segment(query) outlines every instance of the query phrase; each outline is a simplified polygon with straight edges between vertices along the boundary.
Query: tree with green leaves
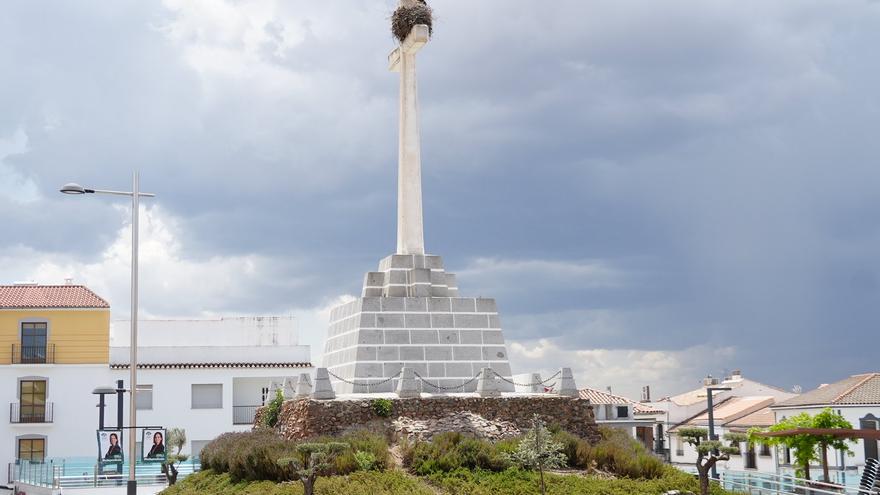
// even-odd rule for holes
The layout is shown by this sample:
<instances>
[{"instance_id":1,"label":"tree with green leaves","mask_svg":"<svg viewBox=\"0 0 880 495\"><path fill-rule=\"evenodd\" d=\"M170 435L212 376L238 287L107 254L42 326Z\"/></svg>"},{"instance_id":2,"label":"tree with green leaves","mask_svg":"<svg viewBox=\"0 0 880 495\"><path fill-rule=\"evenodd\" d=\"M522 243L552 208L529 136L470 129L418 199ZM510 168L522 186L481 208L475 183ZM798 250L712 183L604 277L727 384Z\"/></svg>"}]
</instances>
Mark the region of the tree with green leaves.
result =
<instances>
[{"instance_id":1,"label":"tree with green leaves","mask_svg":"<svg viewBox=\"0 0 880 495\"><path fill-rule=\"evenodd\" d=\"M852 440L828 435L818 435L817 438L820 451L823 471L823 479L826 483L830 481L829 473L828 458L827 452L829 447L846 453L852 455L852 451L849 447L849 442L856 443ZM812 418L812 427L819 429L852 429L853 425L849 422L841 415L832 411L829 407L823 410Z\"/></svg>"},{"instance_id":2,"label":"tree with green leaves","mask_svg":"<svg viewBox=\"0 0 880 495\"><path fill-rule=\"evenodd\" d=\"M729 460L731 454L739 453L739 446L735 447L724 445L720 440L709 440L708 429L699 427L684 427L678 429L677 433L683 441L695 447L698 455L696 463L696 467L698 472L701 495L709 495L709 474L712 468L716 465L718 461ZM729 441L735 441L737 437L730 437L735 439Z\"/></svg>"},{"instance_id":3,"label":"tree with green leaves","mask_svg":"<svg viewBox=\"0 0 880 495\"><path fill-rule=\"evenodd\" d=\"M563 445L553 440L552 436L538 415L534 415L531 421L532 425L518 445L517 449L508 456L511 461L526 469L537 469L540 474L540 487L542 495L546 493L544 477L544 470L563 467L567 466L567 458L563 451Z\"/></svg>"},{"instance_id":4,"label":"tree with green leaves","mask_svg":"<svg viewBox=\"0 0 880 495\"><path fill-rule=\"evenodd\" d=\"M263 418L263 425L270 427L274 427L278 424L279 417L284 401L283 389L279 388L275 392L275 396L266 407Z\"/></svg>"},{"instance_id":5,"label":"tree with green leaves","mask_svg":"<svg viewBox=\"0 0 880 495\"><path fill-rule=\"evenodd\" d=\"M318 476L328 474L334 465L335 458L349 448L348 444L339 442L326 442L324 443L305 443L296 445L296 456L278 459L277 464L284 468L292 468L294 476L302 482L304 489L304 495L313 495L315 483Z\"/></svg>"},{"instance_id":6,"label":"tree with green leaves","mask_svg":"<svg viewBox=\"0 0 880 495\"><path fill-rule=\"evenodd\" d=\"M175 484L178 478L178 472L177 465L188 460L189 456L180 452L186 444L187 439L185 430L181 428L172 428L167 430L166 439L167 452L165 461L162 464L161 470L166 476L169 486Z\"/></svg>"}]
</instances>

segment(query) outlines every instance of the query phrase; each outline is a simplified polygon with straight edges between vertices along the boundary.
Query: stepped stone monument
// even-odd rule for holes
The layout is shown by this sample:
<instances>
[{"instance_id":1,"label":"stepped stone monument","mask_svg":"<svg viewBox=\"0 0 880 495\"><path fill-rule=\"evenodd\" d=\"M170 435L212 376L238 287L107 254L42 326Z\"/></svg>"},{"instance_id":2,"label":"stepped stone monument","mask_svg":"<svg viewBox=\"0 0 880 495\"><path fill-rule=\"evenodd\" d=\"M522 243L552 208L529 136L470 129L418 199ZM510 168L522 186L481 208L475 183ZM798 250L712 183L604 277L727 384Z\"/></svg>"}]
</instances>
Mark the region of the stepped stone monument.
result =
<instances>
[{"instance_id":1,"label":"stepped stone monument","mask_svg":"<svg viewBox=\"0 0 880 495\"><path fill-rule=\"evenodd\" d=\"M475 391L478 383L474 378L484 368L489 368L502 377L510 378L511 371L495 300L487 298L461 297L455 275L446 271L440 256L425 254L423 228L420 149L416 68L416 53L429 42L430 26L416 23L389 57L389 69L400 74L397 252L381 260L377 271L366 273L361 298L332 309L324 356L324 366L328 369L333 388L338 393L392 392L397 389L397 381L403 367L411 368L417 376L420 390L433 393ZM412 0L401 0L399 10L406 8L426 9ZM513 391L513 386L500 380L497 386L502 391Z\"/></svg>"}]
</instances>

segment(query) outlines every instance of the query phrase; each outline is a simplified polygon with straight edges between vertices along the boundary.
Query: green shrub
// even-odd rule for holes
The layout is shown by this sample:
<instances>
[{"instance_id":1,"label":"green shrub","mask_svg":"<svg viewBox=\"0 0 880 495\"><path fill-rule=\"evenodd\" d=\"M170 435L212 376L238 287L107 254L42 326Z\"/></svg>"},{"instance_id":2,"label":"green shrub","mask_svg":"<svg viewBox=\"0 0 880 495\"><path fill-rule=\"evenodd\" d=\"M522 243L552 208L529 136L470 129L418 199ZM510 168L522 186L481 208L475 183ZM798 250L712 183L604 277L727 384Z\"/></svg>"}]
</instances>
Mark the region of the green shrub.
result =
<instances>
[{"instance_id":1,"label":"green shrub","mask_svg":"<svg viewBox=\"0 0 880 495\"><path fill-rule=\"evenodd\" d=\"M377 416L384 417L388 417L392 414L393 403L391 400L383 398L371 400L371 407L373 411Z\"/></svg>"},{"instance_id":2,"label":"green shrub","mask_svg":"<svg viewBox=\"0 0 880 495\"><path fill-rule=\"evenodd\" d=\"M594 446L583 440L579 443L576 452L574 466L583 469L590 469L595 468L629 478L655 479L663 476L665 465L661 460L655 457L637 440L632 437L624 430L605 427L599 427L603 439Z\"/></svg>"},{"instance_id":3,"label":"green shrub","mask_svg":"<svg viewBox=\"0 0 880 495\"><path fill-rule=\"evenodd\" d=\"M257 430L252 432L228 433L221 435L203 448L200 456L203 469L209 469L219 472L226 472L235 480L266 480L279 481L285 479L286 471L275 463L278 458L289 456L295 452L295 444L279 437L274 431L266 430Z\"/></svg>"},{"instance_id":4,"label":"green shrub","mask_svg":"<svg viewBox=\"0 0 880 495\"><path fill-rule=\"evenodd\" d=\"M493 471L503 470L510 466L510 462L498 445L454 432L436 434L431 442L417 442L403 450L404 463L415 473L421 475L427 475L438 472L449 472L461 469L483 469ZM506 450L511 449L510 444L504 444Z\"/></svg>"},{"instance_id":5,"label":"green shrub","mask_svg":"<svg viewBox=\"0 0 880 495\"><path fill-rule=\"evenodd\" d=\"M276 389L276 394L272 401L266 406L266 410L263 419L263 425L273 428L277 425L280 412L283 405L284 399L283 393L281 389Z\"/></svg>"},{"instance_id":6,"label":"green shrub","mask_svg":"<svg viewBox=\"0 0 880 495\"><path fill-rule=\"evenodd\" d=\"M353 454L355 462L356 462L359 470L364 471L370 471L374 469L376 463L376 459L374 455L370 452L364 451L355 451Z\"/></svg>"},{"instance_id":7,"label":"green shrub","mask_svg":"<svg viewBox=\"0 0 880 495\"><path fill-rule=\"evenodd\" d=\"M337 457L335 463L335 472L339 474L346 474L354 472L360 469L360 465L355 457L355 452L365 452L371 454L374 459L374 470L385 471L390 464L389 457L389 447L384 437L364 430L360 430L335 439L329 437L320 439L320 441L338 441L347 443L351 448Z\"/></svg>"},{"instance_id":8,"label":"green shrub","mask_svg":"<svg viewBox=\"0 0 880 495\"><path fill-rule=\"evenodd\" d=\"M562 452L566 457L568 467L577 467L577 455L578 449L581 443L586 443L585 441L575 435L562 430L558 430L554 432L553 431L552 440L562 445L563 449Z\"/></svg>"}]
</instances>

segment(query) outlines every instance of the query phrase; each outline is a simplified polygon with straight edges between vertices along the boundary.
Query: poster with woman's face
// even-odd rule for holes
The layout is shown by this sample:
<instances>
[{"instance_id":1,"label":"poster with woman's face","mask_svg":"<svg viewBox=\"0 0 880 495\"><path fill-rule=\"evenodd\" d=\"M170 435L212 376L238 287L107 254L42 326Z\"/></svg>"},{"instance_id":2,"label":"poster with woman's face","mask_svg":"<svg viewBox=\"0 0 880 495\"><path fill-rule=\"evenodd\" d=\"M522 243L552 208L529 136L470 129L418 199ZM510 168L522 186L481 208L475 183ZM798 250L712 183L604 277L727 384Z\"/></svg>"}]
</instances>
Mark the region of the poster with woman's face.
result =
<instances>
[{"instance_id":1,"label":"poster with woman's face","mask_svg":"<svg viewBox=\"0 0 880 495\"><path fill-rule=\"evenodd\" d=\"M96 433L98 434L99 458L105 462L122 462L124 458L122 442L123 438L121 430L100 430Z\"/></svg>"},{"instance_id":2,"label":"poster with woman's face","mask_svg":"<svg viewBox=\"0 0 880 495\"><path fill-rule=\"evenodd\" d=\"M165 443L166 431L163 429L144 429L142 441L142 460L145 462L162 462L166 460L166 447Z\"/></svg>"}]
</instances>

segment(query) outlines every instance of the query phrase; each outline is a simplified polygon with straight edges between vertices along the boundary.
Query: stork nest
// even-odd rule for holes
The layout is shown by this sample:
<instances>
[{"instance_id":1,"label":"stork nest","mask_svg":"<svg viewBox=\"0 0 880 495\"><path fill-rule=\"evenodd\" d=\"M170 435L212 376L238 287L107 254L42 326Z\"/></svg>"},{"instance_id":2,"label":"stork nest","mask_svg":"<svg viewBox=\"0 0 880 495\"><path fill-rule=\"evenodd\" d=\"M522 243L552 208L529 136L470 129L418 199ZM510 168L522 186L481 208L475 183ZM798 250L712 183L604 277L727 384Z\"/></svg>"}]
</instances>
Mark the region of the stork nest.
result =
<instances>
[{"instance_id":1,"label":"stork nest","mask_svg":"<svg viewBox=\"0 0 880 495\"><path fill-rule=\"evenodd\" d=\"M414 26L421 24L427 25L429 30L429 35L433 33L432 24L432 10L424 0L419 0L415 5L403 6L399 7L392 15L392 34L402 43L410 33Z\"/></svg>"}]
</instances>

